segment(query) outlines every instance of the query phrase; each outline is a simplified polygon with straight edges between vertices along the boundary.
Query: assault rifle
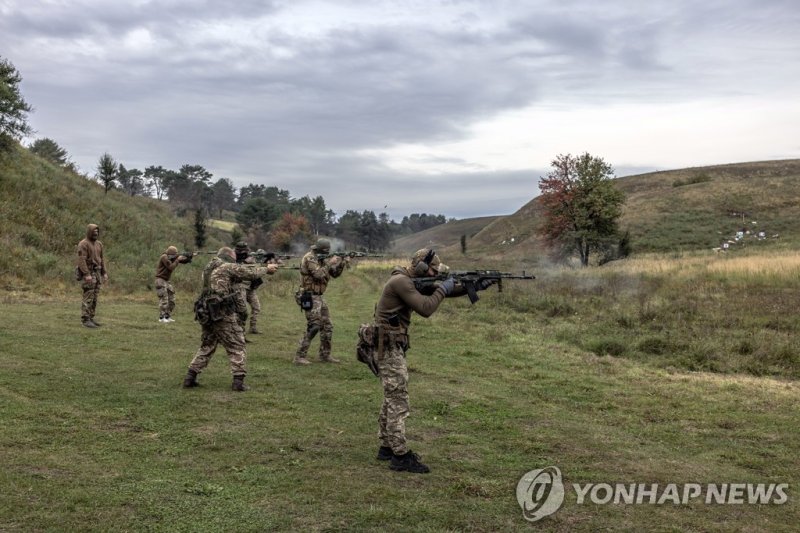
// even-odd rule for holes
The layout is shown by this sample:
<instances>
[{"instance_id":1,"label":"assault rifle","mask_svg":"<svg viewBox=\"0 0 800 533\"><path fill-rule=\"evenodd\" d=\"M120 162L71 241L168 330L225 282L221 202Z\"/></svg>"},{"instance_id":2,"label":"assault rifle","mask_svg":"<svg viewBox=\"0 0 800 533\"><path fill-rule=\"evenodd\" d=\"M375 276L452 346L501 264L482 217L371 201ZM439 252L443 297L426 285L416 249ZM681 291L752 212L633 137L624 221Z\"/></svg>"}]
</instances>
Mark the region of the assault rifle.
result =
<instances>
[{"instance_id":1,"label":"assault rifle","mask_svg":"<svg viewBox=\"0 0 800 533\"><path fill-rule=\"evenodd\" d=\"M416 288L419 292L426 293L432 291L435 287L437 282L441 282L450 277L454 277L455 281L466 289L470 302L474 304L479 299L478 292L480 284L487 280L497 284L499 292L502 292L502 283L504 279L534 280L536 276L526 275L524 271L520 275L494 270L472 270L470 271L452 271L431 277L426 277L412 278Z\"/></svg>"},{"instance_id":2,"label":"assault rifle","mask_svg":"<svg viewBox=\"0 0 800 533\"><path fill-rule=\"evenodd\" d=\"M297 258L299 256L292 255L280 254L273 252L266 252L262 253L254 252L249 252L247 256L255 258L258 263L263 263L270 259L281 260L288 260L293 258Z\"/></svg>"},{"instance_id":3,"label":"assault rifle","mask_svg":"<svg viewBox=\"0 0 800 533\"><path fill-rule=\"evenodd\" d=\"M344 258L352 258L375 257L384 257L384 255L366 252L356 251L340 251L338 252L330 252L326 254L317 254L318 259L322 260L331 257L336 256Z\"/></svg>"},{"instance_id":4,"label":"assault rifle","mask_svg":"<svg viewBox=\"0 0 800 533\"><path fill-rule=\"evenodd\" d=\"M264 282L263 278L258 278L250 282L250 290L255 290L259 288ZM287 266L280 264L277 267L278 270L298 270L301 268L298 266ZM259 259L259 262L265 263L265 260Z\"/></svg>"},{"instance_id":5,"label":"assault rifle","mask_svg":"<svg viewBox=\"0 0 800 533\"><path fill-rule=\"evenodd\" d=\"M181 263L187 264L191 263L194 256L204 254L211 254L216 255L218 251L184 251L179 253L175 256L183 256L187 259Z\"/></svg>"}]
</instances>

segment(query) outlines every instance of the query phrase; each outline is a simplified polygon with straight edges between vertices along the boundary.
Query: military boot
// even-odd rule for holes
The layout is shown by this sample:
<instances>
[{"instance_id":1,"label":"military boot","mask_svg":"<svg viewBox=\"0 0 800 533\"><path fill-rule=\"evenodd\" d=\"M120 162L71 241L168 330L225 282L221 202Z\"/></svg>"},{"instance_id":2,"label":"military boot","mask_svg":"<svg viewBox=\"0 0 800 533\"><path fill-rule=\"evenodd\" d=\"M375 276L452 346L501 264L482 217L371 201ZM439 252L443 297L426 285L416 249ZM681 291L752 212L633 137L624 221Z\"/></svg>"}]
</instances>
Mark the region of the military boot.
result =
<instances>
[{"instance_id":1,"label":"military boot","mask_svg":"<svg viewBox=\"0 0 800 533\"><path fill-rule=\"evenodd\" d=\"M249 390L249 387L244 384L244 380L245 376L243 375L234 375L233 378L232 387L231 387L233 391L243 392Z\"/></svg>"},{"instance_id":2,"label":"military boot","mask_svg":"<svg viewBox=\"0 0 800 533\"><path fill-rule=\"evenodd\" d=\"M82 324L84 327L91 328L95 328L99 327L90 319L86 319L88 320L82 320Z\"/></svg>"},{"instance_id":3,"label":"military boot","mask_svg":"<svg viewBox=\"0 0 800 533\"><path fill-rule=\"evenodd\" d=\"M426 473L430 472L429 467L420 462L418 455L409 450L405 455L395 455L391 458L390 469L397 471L407 471L413 473Z\"/></svg>"},{"instance_id":4,"label":"military boot","mask_svg":"<svg viewBox=\"0 0 800 533\"><path fill-rule=\"evenodd\" d=\"M183 388L189 388L198 387L199 385L196 380L198 374L194 369L189 369L185 378L183 382Z\"/></svg>"},{"instance_id":5,"label":"military boot","mask_svg":"<svg viewBox=\"0 0 800 533\"><path fill-rule=\"evenodd\" d=\"M296 355L293 361L294 364L302 366L303 365L309 365L312 363L304 356Z\"/></svg>"},{"instance_id":6,"label":"military boot","mask_svg":"<svg viewBox=\"0 0 800 533\"><path fill-rule=\"evenodd\" d=\"M378 460L390 460L395 456L391 448L386 446L381 446L378 451L376 458Z\"/></svg>"},{"instance_id":7,"label":"military boot","mask_svg":"<svg viewBox=\"0 0 800 533\"><path fill-rule=\"evenodd\" d=\"M329 353L325 355L320 355L320 359L322 362L333 363L340 363L341 361L337 359L332 357Z\"/></svg>"}]
</instances>

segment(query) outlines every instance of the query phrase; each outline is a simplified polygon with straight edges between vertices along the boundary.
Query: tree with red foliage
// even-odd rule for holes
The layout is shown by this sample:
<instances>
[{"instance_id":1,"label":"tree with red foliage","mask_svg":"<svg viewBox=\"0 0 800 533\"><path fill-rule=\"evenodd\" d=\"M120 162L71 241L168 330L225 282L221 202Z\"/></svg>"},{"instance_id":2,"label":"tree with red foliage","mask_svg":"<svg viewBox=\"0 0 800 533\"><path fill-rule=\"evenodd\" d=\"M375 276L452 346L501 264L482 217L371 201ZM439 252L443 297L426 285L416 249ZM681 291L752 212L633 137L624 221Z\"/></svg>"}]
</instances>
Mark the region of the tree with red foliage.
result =
<instances>
[{"instance_id":1,"label":"tree with red foliage","mask_svg":"<svg viewBox=\"0 0 800 533\"><path fill-rule=\"evenodd\" d=\"M556 257L564 260L577 251L582 266L589 266L590 253L600 251L606 253L618 240L618 222L625 199L624 193L616 188L611 180L614 176L612 167L602 159L585 153L576 157L569 154L557 156L551 163L553 170L538 183L541 193L539 201L544 209L544 223L539 230Z\"/></svg>"},{"instance_id":2,"label":"tree with red foliage","mask_svg":"<svg viewBox=\"0 0 800 533\"><path fill-rule=\"evenodd\" d=\"M285 212L273 228L271 232L271 238L273 246L280 251L291 251L293 244L298 244L302 243L304 245L312 239L312 233L307 219L302 215L295 215L289 212Z\"/></svg>"}]
</instances>

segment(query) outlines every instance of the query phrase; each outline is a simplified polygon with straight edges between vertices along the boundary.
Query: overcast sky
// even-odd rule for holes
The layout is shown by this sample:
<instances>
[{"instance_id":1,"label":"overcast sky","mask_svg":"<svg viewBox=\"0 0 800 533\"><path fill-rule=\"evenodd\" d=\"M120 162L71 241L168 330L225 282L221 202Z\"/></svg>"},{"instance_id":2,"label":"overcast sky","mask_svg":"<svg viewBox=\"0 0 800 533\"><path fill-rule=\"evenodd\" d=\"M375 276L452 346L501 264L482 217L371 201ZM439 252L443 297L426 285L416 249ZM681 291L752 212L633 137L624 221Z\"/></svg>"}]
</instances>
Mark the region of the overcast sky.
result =
<instances>
[{"instance_id":1,"label":"overcast sky","mask_svg":"<svg viewBox=\"0 0 800 533\"><path fill-rule=\"evenodd\" d=\"M38 137L50 137L66 149L82 171L93 174L100 155L106 151L128 168L198 164L236 184L261 183L289 190L294 197L323 195L329 207L341 215L346 209L386 211L395 219L417 211L459 217L512 213L538 193L537 183L557 154L590 152L614 166L617 176L702 165L800 157L800 3L796 0L550 0L400 0L394 1L220 0L0 0L0 56L10 59L23 76L22 93L35 110L28 118Z\"/></svg>"}]
</instances>

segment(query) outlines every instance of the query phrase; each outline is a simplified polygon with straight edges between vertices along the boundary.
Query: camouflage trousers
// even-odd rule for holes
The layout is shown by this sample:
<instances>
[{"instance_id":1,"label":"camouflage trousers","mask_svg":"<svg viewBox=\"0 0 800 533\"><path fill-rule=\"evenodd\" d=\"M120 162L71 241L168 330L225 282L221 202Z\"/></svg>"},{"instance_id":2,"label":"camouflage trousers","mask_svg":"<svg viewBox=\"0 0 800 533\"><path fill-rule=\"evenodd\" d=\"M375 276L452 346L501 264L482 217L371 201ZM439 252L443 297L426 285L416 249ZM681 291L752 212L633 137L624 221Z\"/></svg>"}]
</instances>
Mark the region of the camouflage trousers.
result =
<instances>
[{"instance_id":1,"label":"camouflage trousers","mask_svg":"<svg viewBox=\"0 0 800 533\"><path fill-rule=\"evenodd\" d=\"M395 455L402 455L408 451L405 434L405 420L409 414L410 408L408 390L408 373L404 349L400 346L395 344L384 347L384 353L377 356L384 397L379 417L379 431L378 435L381 446L390 447Z\"/></svg>"},{"instance_id":2,"label":"camouflage trousers","mask_svg":"<svg viewBox=\"0 0 800 533\"><path fill-rule=\"evenodd\" d=\"M307 329L304 336L300 341L296 356L302 358L306 357L312 340L319 332L320 340L319 357L325 359L330 357L333 326L331 321L328 307L321 295L314 295L312 309L305 311L307 323Z\"/></svg>"},{"instance_id":3,"label":"camouflage trousers","mask_svg":"<svg viewBox=\"0 0 800 533\"><path fill-rule=\"evenodd\" d=\"M250 307L250 330L253 331L257 329L257 320L259 315L261 311L261 305L257 294L255 290L247 290L246 295L246 300Z\"/></svg>"},{"instance_id":4,"label":"camouflage trousers","mask_svg":"<svg viewBox=\"0 0 800 533\"><path fill-rule=\"evenodd\" d=\"M222 344L227 353L230 363L231 373L235 376L246 376L246 353L244 332L237 319L236 314L230 314L208 326L202 326L201 345L188 367L199 374L207 367L216 349L218 344Z\"/></svg>"},{"instance_id":5,"label":"camouflage trousers","mask_svg":"<svg viewBox=\"0 0 800 533\"><path fill-rule=\"evenodd\" d=\"M87 322L86 321L94 318L99 293L102 285L101 276L99 272L95 271L91 273L92 281L88 282L84 281L81 283L83 292L81 310L81 318L82 322Z\"/></svg>"},{"instance_id":6,"label":"camouflage trousers","mask_svg":"<svg viewBox=\"0 0 800 533\"><path fill-rule=\"evenodd\" d=\"M159 311L161 316L171 316L175 307L175 292L173 286L167 281L161 278L156 278L155 283L156 292L159 299Z\"/></svg>"}]
</instances>

